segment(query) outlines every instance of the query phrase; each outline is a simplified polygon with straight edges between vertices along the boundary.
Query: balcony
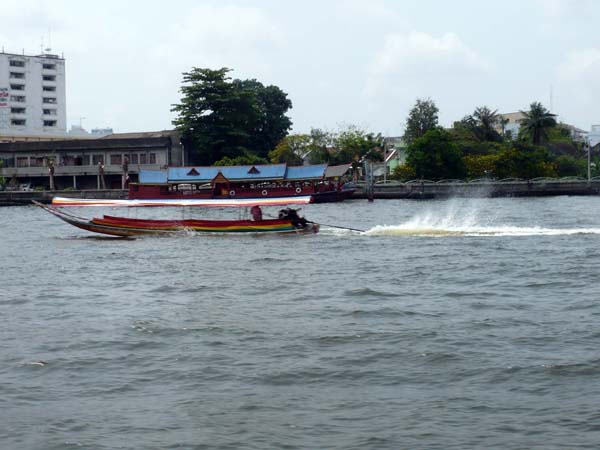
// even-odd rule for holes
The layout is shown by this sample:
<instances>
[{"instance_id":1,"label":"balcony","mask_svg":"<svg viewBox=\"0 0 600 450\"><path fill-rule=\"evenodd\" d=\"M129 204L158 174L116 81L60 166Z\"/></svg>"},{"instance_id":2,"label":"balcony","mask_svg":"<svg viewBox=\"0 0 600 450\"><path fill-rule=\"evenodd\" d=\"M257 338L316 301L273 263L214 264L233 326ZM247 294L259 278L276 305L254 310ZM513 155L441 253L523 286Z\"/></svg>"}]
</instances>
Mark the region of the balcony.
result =
<instances>
[{"instance_id":1,"label":"balcony","mask_svg":"<svg viewBox=\"0 0 600 450\"><path fill-rule=\"evenodd\" d=\"M35 167L4 167L0 168L0 176L10 179L13 175L17 177L32 177L49 176L49 168L46 166L37 166ZM66 166L56 165L55 168L54 176L71 176L98 175L99 170L97 165L73 166ZM121 165L104 165L104 171L105 175L121 175L123 170ZM149 170L159 170L163 168L160 164L145 164L142 169ZM130 164L128 172L133 174L138 173L140 168L139 166Z\"/></svg>"}]
</instances>

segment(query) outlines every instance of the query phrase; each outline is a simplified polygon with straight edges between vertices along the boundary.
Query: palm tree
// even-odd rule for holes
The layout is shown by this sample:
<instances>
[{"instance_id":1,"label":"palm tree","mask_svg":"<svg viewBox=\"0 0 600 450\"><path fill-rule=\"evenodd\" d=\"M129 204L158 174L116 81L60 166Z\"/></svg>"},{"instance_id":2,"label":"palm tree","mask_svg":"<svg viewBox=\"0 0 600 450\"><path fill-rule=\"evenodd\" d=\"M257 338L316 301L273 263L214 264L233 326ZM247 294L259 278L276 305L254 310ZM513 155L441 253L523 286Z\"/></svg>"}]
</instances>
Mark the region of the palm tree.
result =
<instances>
[{"instance_id":1,"label":"palm tree","mask_svg":"<svg viewBox=\"0 0 600 450\"><path fill-rule=\"evenodd\" d=\"M480 134L480 138L485 141L497 141L501 140L499 134L496 130L495 127L500 118L497 110L492 111L486 105L475 109L473 116L477 123L478 133Z\"/></svg>"},{"instance_id":2,"label":"palm tree","mask_svg":"<svg viewBox=\"0 0 600 450\"><path fill-rule=\"evenodd\" d=\"M526 112L521 110L521 113L525 116L520 122L523 131L532 136L532 143L535 145L540 145L542 141L548 139L547 129L556 126L555 114L551 114L540 102L533 102L530 106L530 110Z\"/></svg>"},{"instance_id":3,"label":"palm tree","mask_svg":"<svg viewBox=\"0 0 600 450\"><path fill-rule=\"evenodd\" d=\"M500 116L498 120L498 122L500 125L502 132L502 136L503 138L506 137L506 126L509 122L509 118L501 116Z\"/></svg>"}]
</instances>

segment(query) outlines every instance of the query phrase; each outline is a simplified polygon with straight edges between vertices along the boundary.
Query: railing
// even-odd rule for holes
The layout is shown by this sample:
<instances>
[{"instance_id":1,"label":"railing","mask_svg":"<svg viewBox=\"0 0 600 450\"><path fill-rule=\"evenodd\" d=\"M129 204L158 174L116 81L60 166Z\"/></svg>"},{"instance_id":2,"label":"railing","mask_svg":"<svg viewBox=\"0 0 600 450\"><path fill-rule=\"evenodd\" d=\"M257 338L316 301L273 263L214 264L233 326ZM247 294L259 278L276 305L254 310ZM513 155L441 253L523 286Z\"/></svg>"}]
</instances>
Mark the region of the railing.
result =
<instances>
[{"instance_id":1,"label":"railing","mask_svg":"<svg viewBox=\"0 0 600 450\"><path fill-rule=\"evenodd\" d=\"M376 183L373 187L373 191L376 198L440 198L456 196L461 197L537 196L556 195L600 195L600 177L589 180L578 177L563 177L561 178L538 178L530 180L524 180L516 178L509 178L498 180L483 178L471 180L443 180L437 181L416 179L405 182L393 181L386 183ZM356 198L361 198L367 195L365 183L357 183Z\"/></svg>"},{"instance_id":2,"label":"railing","mask_svg":"<svg viewBox=\"0 0 600 450\"><path fill-rule=\"evenodd\" d=\"M481 178L465 180L455 179L445 179L436 181L424 179L416 179L405 181L394 180L380 181L375 182L374 187L399 186L406 185L410 186L422 184L429 185L437 185L441 184L448 185L459 185L483 183L522 183L526 184L559 183L588 182L587 178L572 176L555 178L547 177L540 177L531 179L511 178L500 179L486 178ZM589 181L600 181L600 176L595 176ZM365 185L364 181L360 181L356 183L360 187Z\"/></svg>"},{"instance_id":3,"label":"railing","mask_svg":"<svg viewBox=\"0 0 600 450\"><path fill-rule=\"evenodd\" d=\"M0 176L7 177L36 177L49 176L49 167L40 166L35 167L6 167L0 168ZM97 165L75 166L69 166L57 165L54 169L54 176L70 176L99 175L99 169ZM158 164L149 164L137 165L129 164L128 173L138 173L140 169L149 170L158 170L163 167ZM118 174L122 174L123 170L122 165L104 165L104 175Z\"/></svg>"}]
</instances>

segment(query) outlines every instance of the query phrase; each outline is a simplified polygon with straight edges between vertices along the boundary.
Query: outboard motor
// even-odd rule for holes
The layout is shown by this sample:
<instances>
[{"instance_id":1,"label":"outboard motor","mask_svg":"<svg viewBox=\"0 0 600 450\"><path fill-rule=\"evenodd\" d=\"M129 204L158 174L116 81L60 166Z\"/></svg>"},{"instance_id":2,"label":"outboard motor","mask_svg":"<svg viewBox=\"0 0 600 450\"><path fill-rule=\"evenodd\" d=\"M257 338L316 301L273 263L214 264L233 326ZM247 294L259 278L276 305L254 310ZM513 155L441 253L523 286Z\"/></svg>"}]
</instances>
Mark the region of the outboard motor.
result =
<instances>
[{"instance_id":1,"label":"outboard motor","mask_svg":"<svg viewBox=\"0 0 600 450\"><path fill-rule=\"evenodd\" d=\"M287 219L291 221L294 227L301 229L307 227L307 222L305 218L298 215L297 210L290 208L287 208L280 210L278 215L279 219Z\"/></svg>"}]
</instances>

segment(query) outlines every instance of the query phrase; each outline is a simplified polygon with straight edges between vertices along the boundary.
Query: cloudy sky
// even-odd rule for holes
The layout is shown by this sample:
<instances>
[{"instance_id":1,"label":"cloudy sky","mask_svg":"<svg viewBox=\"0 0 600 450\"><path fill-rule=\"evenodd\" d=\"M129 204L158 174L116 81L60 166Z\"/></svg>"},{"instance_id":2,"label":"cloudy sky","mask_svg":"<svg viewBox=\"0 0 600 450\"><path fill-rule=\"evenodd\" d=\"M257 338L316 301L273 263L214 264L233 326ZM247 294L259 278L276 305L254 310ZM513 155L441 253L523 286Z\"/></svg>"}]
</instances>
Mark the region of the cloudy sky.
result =
<instances>
[{"instance_id":1,"label":"cloudy sky","mask_svg":"<svg viewBox=\"0 0 600 450\"><path fill-rule=\"evenodd\" d=\"M312 126L332 130L351 124L389 135L401 135L408 111L417 98L431 98L439 105L441 125L450 125L483 104L505 113L527 108L532 101L541 101L564 121L585 129L600 122L600 0L504 0L500 3L477 0L322 0L318 1L242 0L220 1L164 0L84 2L80 1L2 0L0 42L6 52L38 54L42 43L66 58L68 125L82 123L86 129L109 126L118 132L169 129L173 118L170 107L180 99L181 73L193 67L232 68L234 78L255 78L266 84L275 84L288 93L292 103L293 132L308 132Z\"/></svg>"}]
</instances>

